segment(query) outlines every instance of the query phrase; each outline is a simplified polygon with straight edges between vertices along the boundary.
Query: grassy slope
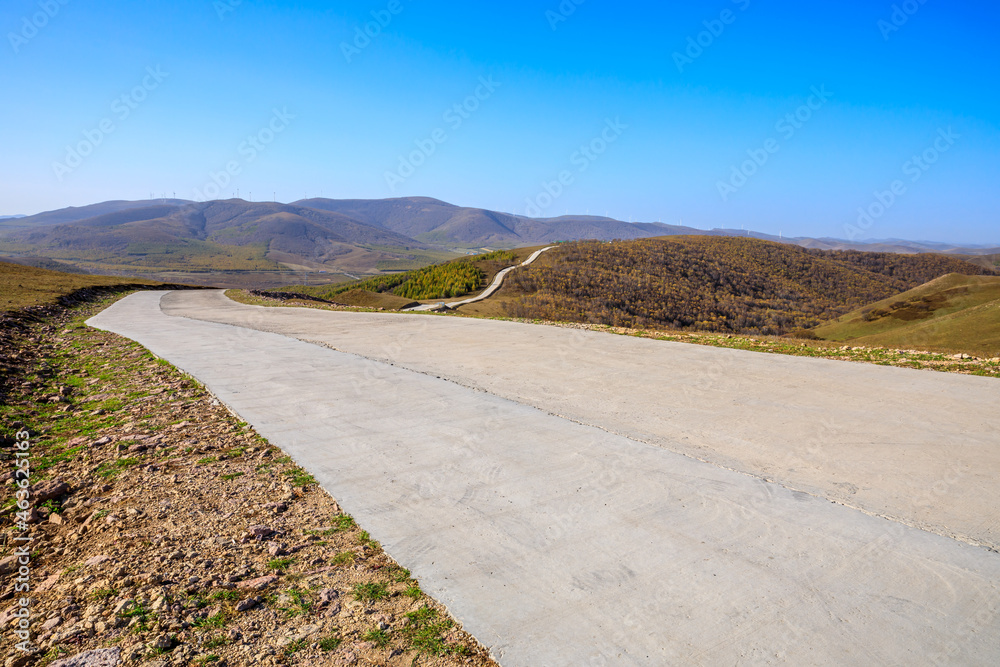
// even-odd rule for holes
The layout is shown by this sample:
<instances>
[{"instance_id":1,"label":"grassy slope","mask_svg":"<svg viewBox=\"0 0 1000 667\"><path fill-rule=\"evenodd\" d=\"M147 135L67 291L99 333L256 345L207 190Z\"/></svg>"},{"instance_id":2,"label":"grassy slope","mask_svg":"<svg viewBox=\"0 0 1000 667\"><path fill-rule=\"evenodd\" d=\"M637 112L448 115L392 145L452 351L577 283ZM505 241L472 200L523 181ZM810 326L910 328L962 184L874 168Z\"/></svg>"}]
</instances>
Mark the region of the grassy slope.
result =
<instances>
[{"instance_id":1,"label":"grassy slope","mask_svg":"<svg viewBox=\"0 0 1000 667\"><path fill-rule=\"evenodd\" d=\"M949 274L904 293L861 308L812 330L821 339L835 341L933 351L958 351L985 356L1000 356L1000 277Z\"/></svg>"},{"instance_id":2,"label":"grassy slope","mask_svg":"<svg viewBox=\"0 0 1000 667\"><path fill-rule=\"evenodd\" d=\"M56 304L58 298L77 290L91 287L130 284L157 285L155 281L107 276L70 274L4 262L0 262L0 312L15 310L29 306L48 305Z\"/></svg>"}]
</instances>

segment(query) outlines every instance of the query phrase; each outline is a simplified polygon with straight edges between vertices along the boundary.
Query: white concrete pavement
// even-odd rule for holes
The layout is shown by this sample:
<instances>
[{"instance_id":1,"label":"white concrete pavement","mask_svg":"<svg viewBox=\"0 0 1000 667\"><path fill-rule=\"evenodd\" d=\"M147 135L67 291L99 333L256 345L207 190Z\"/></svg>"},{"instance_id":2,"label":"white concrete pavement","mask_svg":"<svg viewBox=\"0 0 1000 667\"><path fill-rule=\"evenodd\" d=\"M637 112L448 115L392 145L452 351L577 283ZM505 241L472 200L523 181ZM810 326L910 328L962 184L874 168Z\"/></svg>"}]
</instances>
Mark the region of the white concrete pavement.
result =
<instances>
[{"instance_id":1,"label":"white concrete pavement","mask_svg":"<svg viewBox=\"0 0 1000 667\"><path fill-rule=\"evenodd\" d=\"M790 391L779 378L806 373L769 356L761 364L774 364L772 385L760 385L756 430L738 420L672 432L635 423L653 442L616 433L614 392L664 372L640 345L661 343L613 337L566 339L563 356L539 366L542 384L514 384L515 401L498 395L496 379L524 372L523 360L547 352L557 329L414 315L355 318L353 313L243 307L217 295L176 292L161 300L162 293L134 294L92 319L90 324L128 336L201 380L235 411L304 466L487 647L503 665L996 664L1000 661L1000 555L985 548L878 516L719 465L724 460L750 469L754 457L739 453L730 440L763 459L774 452L769 437L783 434L781 400L810 402L824 390ZM849 469L864 484L882 477L899 487L894 443L866 442L871 473ZM645 354L619 370L574 387L584 374L573 361L602 350L610 369L629 358L615 347L624 342ZM286 335L256 330L275 327L371 346L390 362L310 344ZM853 403L834 395L816 420L831 418L853 433L866 426ZM976 446L959 452L985 460L997 441L991 415L966 426ZM571 399L560 404L596 423L527 404L534 400L555 405L560 387L547 387L548 397L532 393L561 374ZM710 386L680 405L662 404L670 419L682 420L696 400L718 401ZM811 449L847 450L846 439L820 429ZM508 350L513 370L494 373L484 355L499 347ZM679 372L674 382L698 382L685 368L685 346L668 346ZM996 398L981 377L947 387ZM868 411L872 419L885 418L895 406L891 400ZM198 317L239 320L234 326L176 316L181 310ZM956 490L976 477L970 469L944 490ZM737 413L747 409L738 393L728 403ZM995 504L982 523L995 526ZM939 512L931 496L930 520ZM694 450L712 463L688 456ZM587 372L603 367L592 359Z\"/></svg>"},{"instance_id":2,"label":"white concrete pavement","mask_svg":"<svg viewBox=\"0 0 1000 667\"><path fill-rule=\"evenodd\" d=\"M1000 383L995 379L722 349L545 326L455 317L334 312L298 308L263 308L234 303L219 292L176 292L162 300L166 313L276 332L442 378L612 432L698 458L871 513L1000 550Z\"/></svg>"}]
</instances>

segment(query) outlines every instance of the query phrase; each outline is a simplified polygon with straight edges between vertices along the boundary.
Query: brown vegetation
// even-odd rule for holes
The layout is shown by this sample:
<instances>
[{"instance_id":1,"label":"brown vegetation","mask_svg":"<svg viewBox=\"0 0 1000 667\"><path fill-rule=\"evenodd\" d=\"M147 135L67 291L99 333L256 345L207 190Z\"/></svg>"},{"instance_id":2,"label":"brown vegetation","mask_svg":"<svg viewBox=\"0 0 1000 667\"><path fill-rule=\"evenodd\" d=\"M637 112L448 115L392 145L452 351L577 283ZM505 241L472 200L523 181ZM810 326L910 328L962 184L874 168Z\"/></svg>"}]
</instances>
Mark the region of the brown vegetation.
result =
<instances>
[{"instance_id":1,"label":"brown vegetation","mask_svg":"<svg viewBox=\"0 0 1000 667\"><path fill-rule=\"evenodd\" d=\"M930 254L912 255L814 250L748 238L716 237L672 237L611 243L589 242L570 244L552 252L547 260L513 273L503 291L513 298L505 304L506 315L515 317L597 323L629 327L651 327L776 335L810 327L864 305L899 293L948 273L985 275L993 272L956 258Z\"/></svg>"}]
</instances>

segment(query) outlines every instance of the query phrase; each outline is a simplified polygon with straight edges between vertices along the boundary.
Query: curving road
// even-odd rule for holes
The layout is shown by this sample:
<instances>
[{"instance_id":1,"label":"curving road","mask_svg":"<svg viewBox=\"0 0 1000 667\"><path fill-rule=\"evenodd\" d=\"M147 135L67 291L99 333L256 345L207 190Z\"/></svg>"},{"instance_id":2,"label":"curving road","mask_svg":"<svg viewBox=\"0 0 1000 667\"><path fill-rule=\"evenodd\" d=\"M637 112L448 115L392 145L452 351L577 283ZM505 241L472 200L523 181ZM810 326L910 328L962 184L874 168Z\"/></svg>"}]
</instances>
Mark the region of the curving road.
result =
<instances>
[{"instance_id":1,"label":"curving road","mask_svg":"<svg viewBox=\"0 0 1000 667\"><path fill-rule=\"evenodd\" d=\"M1000 517L1000 384L997 380L715 349L509 322L243 306L216 292L136 293L90 320L90 324L128 336L200 379L228 405L305 467L505 665L694 665L997 664L1000 660L1000 555L996 551Z\"/></svg>"},{"instance_id":2,"label":"curving road","mask_svg":"<svg viewBox=\"0 0 1000 667\"><path fill-rule=\"evenodd\" d=\"M462 301L449 303L442 302L431 304L424 304L406 309L406 311L429 311L449 309L454 309L461 306L481 301L491 296L500 289L507 274L518 268L530 265L543 253L557 246L550 246L538 250L531 254L525 261L518 265L504 269L497 273L490 285L480 294L476 296Z\"/></svg>"}]
</instances>

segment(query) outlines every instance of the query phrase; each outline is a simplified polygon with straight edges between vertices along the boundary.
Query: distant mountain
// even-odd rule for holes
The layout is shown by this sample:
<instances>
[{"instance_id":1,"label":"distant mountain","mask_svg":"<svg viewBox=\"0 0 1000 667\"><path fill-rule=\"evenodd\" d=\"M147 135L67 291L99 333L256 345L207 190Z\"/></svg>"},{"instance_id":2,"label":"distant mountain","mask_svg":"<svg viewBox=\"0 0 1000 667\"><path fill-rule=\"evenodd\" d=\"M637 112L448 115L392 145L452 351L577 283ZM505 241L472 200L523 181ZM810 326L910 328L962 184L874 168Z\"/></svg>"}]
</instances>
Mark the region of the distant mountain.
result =
<instances>
[{"instance_id":1,"label":"distant mountain","mask_svg":"<svg viewBox=\"0 0 1000 667\"><path fill-rule=\"evenodd\" d=\"M718 228L707 231L690 227L657 223L630 223L606 217L573 215L539 219L476 208L456 206L433 198L410 197L379 200L336 200L315 198L297 201L296 205L336 212L431 244L462 245L469 247L496 246L516 247L579 239L609 240L618 239L624 240L673 235L693 235L749 237L826 250L859 250L875 252L918 253L938 253L980 255L1000 253L1000 249L983 246L962 247L953 244L895 239L857 242L830 238L782 237L744 230Z\"/></svg>"},{"instance_id":2,"label":"distant mountain","mask_svg":"<svg viewBox=\"0 0 1000 667\"><path fill-rule=\"evenodd\" d=\"M326 270L354 274L416 267L443 260L470 249L525 247L571 240L627 240L684 235L750 237L823 250L856 250L902 253L941 253L981 257L975 263L992 269L1000 248L974 247L961 248L948 244L891 239L873 242L855 242L826 238L781 238L750 231L727 229L700 230L691 227L653 223L630 223L601 216L571 215L549 218L533 218L479 208L458 206L425 196L377 200L306 199L290 204L233 199L205 202L170 199L107 202L0 220L0 254L23 257L40 257L75 263L89 270L130 270L134 265L157 270L177 269L201 271L223 268L228 271Z\"/></svg>"},{"instance_id":3,"label":"distant mountain","mask_svg":"<svg viewBox=\"0 0 1000 667\"><path fill-rule=\"evenodd\" d=\"M177 206L192 203L185 200L169 199L154 200L126 201L118 200L104 202L81 207L70 207L42 213L30 216L20 216L20 222L25 226L53 225L71 223L107 214L130 209L144 208L156 205L170 205Z\"/></svg>"},{"instance_id":4,"label":"distant mountain","mask_svg":"<svg viewBox=\"0 0 1000 667\"><path fill-rule=\"evenodd\" d=\"M375 226L382 227L430 244L463 245L468 247L499 246L513 247L535 245L557 241L584 239L631 239L662 235L699 233L696 229L653 223L634 224L599 216L567 216L539 219L476 208L456 206L433 198L412 197L380 200L348 200L310 199L298 201L297 205L340 213Z\"/></svg>"},{"instance_id":5,"label":"distant mountain","mask_svg":"<svg viewBox=\"0 0 1000 667\"><path fill-rule=\"evenodd\" d=\"M38 255L43 251L98 251L141 254L151 244L161 246L197 241L226 246L265 246L269 253L281 253L322 263L359 245L374 245L404 248L424 248L424 244L386 229L375 227L333 212L275 203L253 203L240 200L231 200L196 203L175 200L162 203L138 202L112 202L92 206L45 213L22 220L21 228L7 233L5 241L30 246Z\"/></svg>"},{"instance_id":6,"label":"distant mountain","mask_svg":"<svg viewBox=\"0 0 1000 667\"><path fill-rule=\"evenodd\" d=\"M899 239L875 240L868 240L857 242L828 238L797 238L795 239L786 239L804 247L829 250L860 250L870 252L889 252L906 254L929 253L975 255L986 255L1000 253L1000 247L980 245L959 246L961 245L924 241L911 241ZM774 236L769 240L777 240Z\"/></svg>"},{"instance_id":7,"label":"distant mountain","mask_svg":"<svg viewBox=\"0 0 1000 667\"><path fill-rule=\"evenodd\" d=\"M27 216L21 215L3 215L5 216L0 216L0 220L11 220L18 219L26 217Z\"/></svg>"},{"instance_id":8,"label":"distant mountain","mask_svg":"<svg viewBox=\"0 0 1000 667\"><path fill-rule=\"evenodd\" d=\"M696 235L741 237L772 241L800 246L805 248L825 250L857 250L867 252L886 252L904 254L935 253L940 254L985 255L1000 253L1000 248L984 245L971 245L967 246L927 241L912 241L897 239L853 241L824 237L820 238L808 237L790 237L776 236L753 231L722 228L709 230L696 230L684 233Z\"/></svg>"}]
</instances>

